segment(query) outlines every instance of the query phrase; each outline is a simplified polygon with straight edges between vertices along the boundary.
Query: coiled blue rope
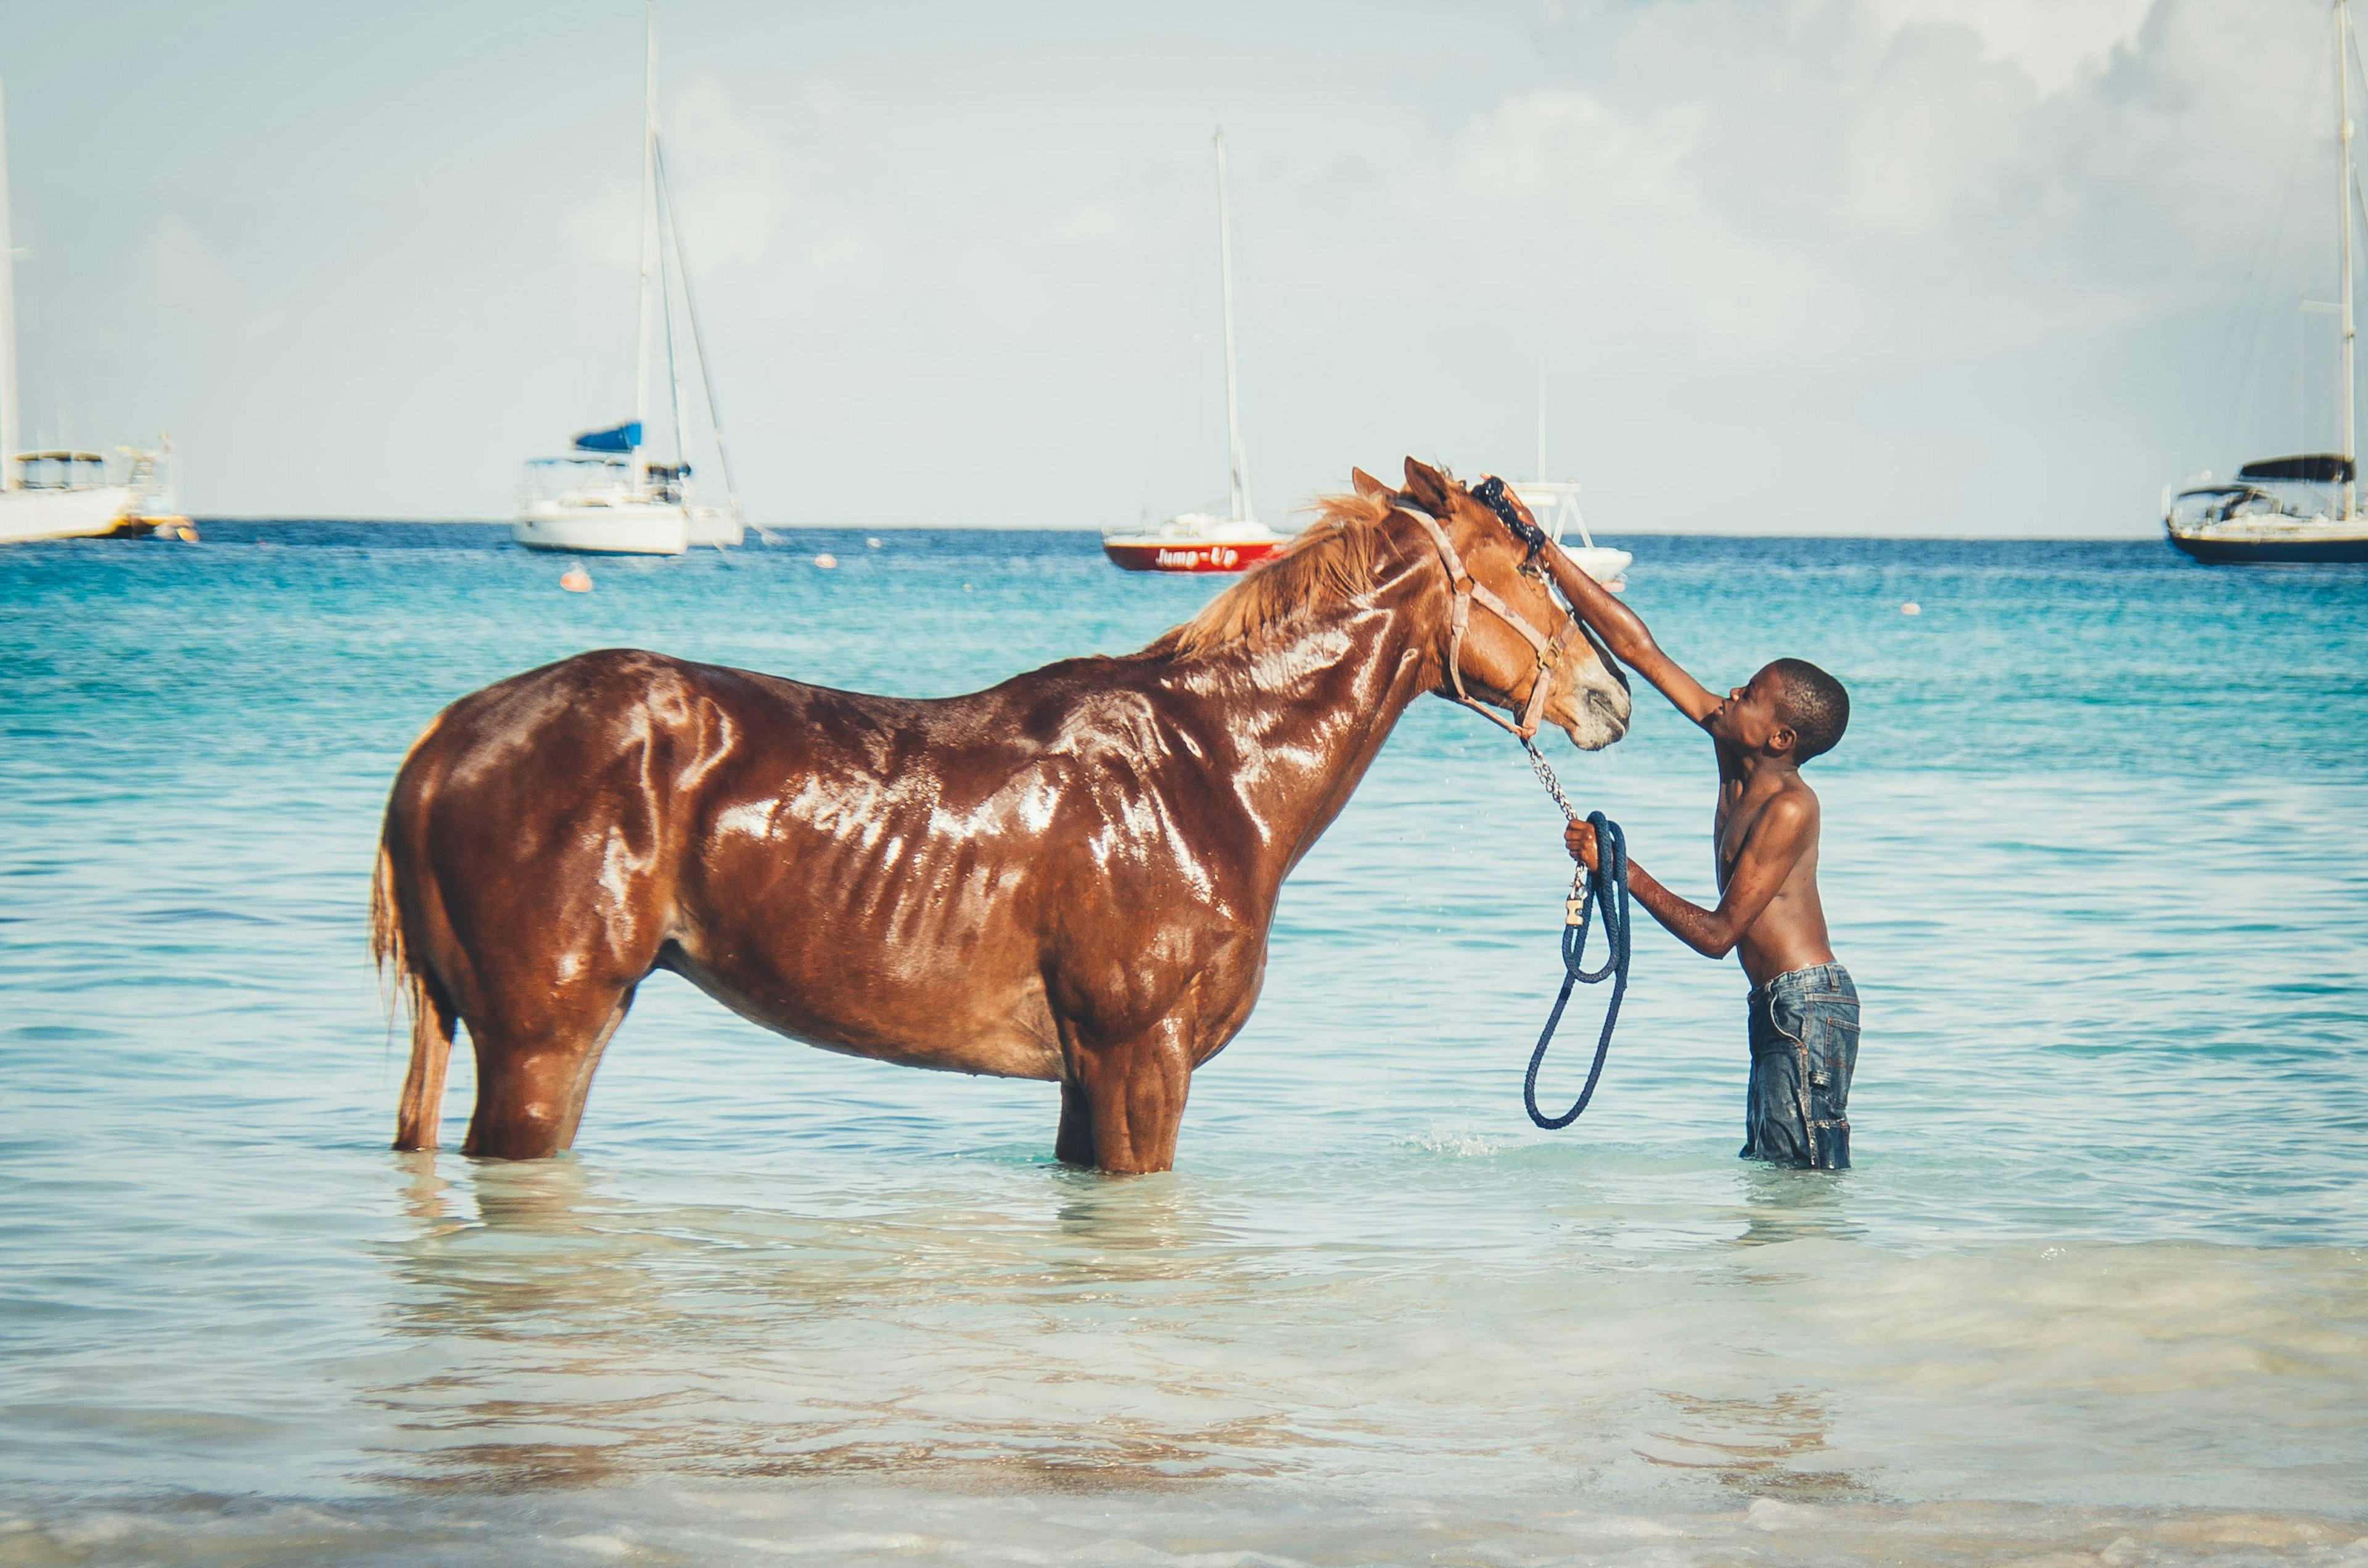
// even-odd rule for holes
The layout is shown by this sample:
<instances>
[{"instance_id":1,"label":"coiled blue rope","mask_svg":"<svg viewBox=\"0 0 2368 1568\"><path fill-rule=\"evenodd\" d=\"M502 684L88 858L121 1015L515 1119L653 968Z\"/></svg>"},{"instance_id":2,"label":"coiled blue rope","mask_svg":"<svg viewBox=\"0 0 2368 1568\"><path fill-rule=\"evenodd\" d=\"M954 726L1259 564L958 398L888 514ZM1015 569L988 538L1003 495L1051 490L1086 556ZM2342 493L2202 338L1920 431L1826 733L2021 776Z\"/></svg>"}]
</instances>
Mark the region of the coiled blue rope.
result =
<instances>
[{"instance_id":1,"label":"coiled blue rope","mask_svg":"<svg viewBox=\"0 0 2368 1568\"><path fill-rule=\"evenodd\" d=\"M1622 829L1599 811L1586 818L1597 834L1598 867L1575 881L1561 941L1565 978L1531 1059L1524 1087L1524 1105L1532 1121L1543 1129L1558 1130L1575 1121L1589 1102L1603 1070L1629 976L1631 924L1628 869ZM1613 988L1590 1071L1581 1092L1569 1111L1550 1119L1541 1111L1536 1099L1537 1079L1547 1051L1577 984L1600 983L1611 978ZM1597 912L1611 950L1600 969L1587 971L1583 952Z\"/></svg>"}]
</instances>

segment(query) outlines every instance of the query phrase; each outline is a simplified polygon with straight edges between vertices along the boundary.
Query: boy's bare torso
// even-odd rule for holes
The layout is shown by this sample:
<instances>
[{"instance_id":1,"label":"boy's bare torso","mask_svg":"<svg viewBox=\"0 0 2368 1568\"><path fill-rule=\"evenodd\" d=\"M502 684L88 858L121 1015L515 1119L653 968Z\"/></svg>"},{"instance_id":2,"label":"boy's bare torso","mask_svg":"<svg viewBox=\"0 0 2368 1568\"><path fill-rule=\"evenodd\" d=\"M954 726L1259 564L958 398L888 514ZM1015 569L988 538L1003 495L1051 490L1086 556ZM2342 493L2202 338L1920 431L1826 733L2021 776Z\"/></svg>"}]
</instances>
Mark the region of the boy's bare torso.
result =
<instances>
[{"instance_id":1,"label":"boy's bare torso","mask_svg":"<svg viewBox=\"0 0 2368 1568\"><path fill-rule=\"evenodd\" d=\"M1755 986L1779 974L1834 961L1817 884L1821 809L1814 790L1794 771L1761 779L1747 778L1736 769L1725 745L1720 744L1721 779L1714 816L1713 842L1716 885L1723 895L1749 846L1751 835L1769 807L1780 798L1796 799L1809 818L1805 840L1765 907L1744 931L1736 954Z\"/></svg>"}]
</instances>

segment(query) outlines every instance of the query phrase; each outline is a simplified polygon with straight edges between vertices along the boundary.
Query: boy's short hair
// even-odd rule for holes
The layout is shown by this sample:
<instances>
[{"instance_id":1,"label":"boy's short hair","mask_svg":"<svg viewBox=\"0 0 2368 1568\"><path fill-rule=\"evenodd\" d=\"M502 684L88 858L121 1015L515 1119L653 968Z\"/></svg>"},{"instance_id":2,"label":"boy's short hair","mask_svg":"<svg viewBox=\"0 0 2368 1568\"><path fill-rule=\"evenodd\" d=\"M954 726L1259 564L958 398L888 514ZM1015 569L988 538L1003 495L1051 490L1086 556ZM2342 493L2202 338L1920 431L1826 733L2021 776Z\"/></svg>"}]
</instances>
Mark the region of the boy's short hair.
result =
<instances>
[{"instance_id":1,"label":"boy's short hair","mask_svg":"<svg viewBox=\"0 0 2368 1568\"><path fill-rule=\"evenodd\" d=\"M1770 665L1781 677L1782 717L1796 733L1795 761L1804 762L1829 751L1842 737L1850 718L1850 699L1846 688L1834 676L1813 664L1794 658L1781 658Z\"/></svg>"}]
</instances>

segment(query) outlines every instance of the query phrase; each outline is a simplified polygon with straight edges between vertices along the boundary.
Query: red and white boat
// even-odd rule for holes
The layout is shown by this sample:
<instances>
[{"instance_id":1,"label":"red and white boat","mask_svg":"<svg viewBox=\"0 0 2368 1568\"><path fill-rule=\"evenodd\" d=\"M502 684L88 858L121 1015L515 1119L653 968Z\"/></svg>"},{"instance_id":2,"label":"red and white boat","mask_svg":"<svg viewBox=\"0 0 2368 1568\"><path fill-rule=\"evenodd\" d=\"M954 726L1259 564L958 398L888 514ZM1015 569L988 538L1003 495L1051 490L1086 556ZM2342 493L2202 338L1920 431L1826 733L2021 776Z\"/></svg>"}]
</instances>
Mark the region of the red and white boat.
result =
<instances>
[{"instance_id":1,"label":"red and white boat","mask_svg":"<svg viewBox=\"0 0 2368 1568\"><path fill-rule=\"evenodd\" d=\"M1156 528L1123 532L1105 531L1103 542L1106 554L1114 563L1129 571L1205 573L1239 573L1271 554L1286 542L1285 537L1253 520L1235 520L1201 514L1183 514Z\"/></svg>"},{"instance_id":2,"label":"red and white boat","mask_svg":"<svg viewBox=\"0 0 2368 1568\"><path fill-rule=\"evenodd\" d=\"M1221 128L1215 135L1230 478L1229 516L1193 512L1179 514L1155 527L1104 530L1104 551L1111 561L1123 569L1141 572L1232 573L1243 571L1283 547L1287 538L1254 518L1248 494L1246 455L1241 432L1236 380L1224 140Z\"/></svg>"}]
</instances>

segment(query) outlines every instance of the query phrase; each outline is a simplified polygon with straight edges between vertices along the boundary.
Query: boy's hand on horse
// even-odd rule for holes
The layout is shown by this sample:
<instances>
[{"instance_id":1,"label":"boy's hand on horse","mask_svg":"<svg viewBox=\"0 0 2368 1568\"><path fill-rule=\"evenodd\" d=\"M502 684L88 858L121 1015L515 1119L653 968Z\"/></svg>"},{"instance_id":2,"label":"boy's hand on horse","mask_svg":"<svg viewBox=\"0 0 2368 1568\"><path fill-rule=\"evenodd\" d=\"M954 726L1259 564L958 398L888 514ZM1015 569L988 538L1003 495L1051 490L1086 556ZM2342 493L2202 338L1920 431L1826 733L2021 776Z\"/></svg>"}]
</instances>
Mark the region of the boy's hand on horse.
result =
<instances>
[{"instance_id":1,"label":"boy's hand on horse","mask_svg":"<svg viewBox=\"0 0 2368 1568\"><path fill-rule=\"evenodd\" d=\"M1587 820L1570 822L1566 826L1565 835L1565 846L1571 855L1592 871L1600 869L1597 835L1592 824Z\"/></svg>"}]
</instances>

